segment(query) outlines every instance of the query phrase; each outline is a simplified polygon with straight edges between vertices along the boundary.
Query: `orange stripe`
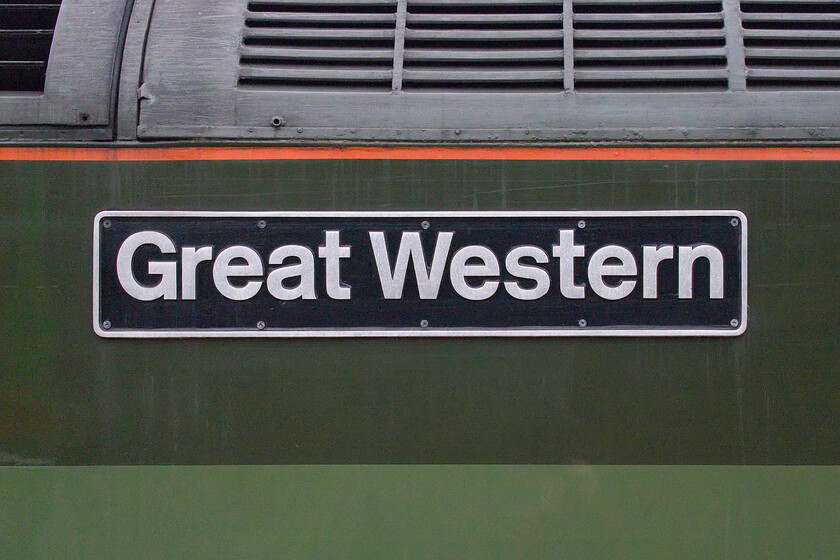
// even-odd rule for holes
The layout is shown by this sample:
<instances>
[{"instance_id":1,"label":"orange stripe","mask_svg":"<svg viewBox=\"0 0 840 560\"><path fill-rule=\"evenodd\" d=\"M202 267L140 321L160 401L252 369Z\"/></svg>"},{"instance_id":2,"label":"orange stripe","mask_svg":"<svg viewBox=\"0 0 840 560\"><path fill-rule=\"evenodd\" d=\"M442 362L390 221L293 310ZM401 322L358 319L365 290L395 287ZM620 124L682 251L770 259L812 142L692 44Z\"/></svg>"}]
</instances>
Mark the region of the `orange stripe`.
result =
<instances>
[{"instance_id":1,"label":"orange stripe","mask_svg":"<svg viewBox=\"0 0 840 560\"><path fill-rule=\"evenodd\" d=\"M412 146L408 147L282 147L274 146L252 147L156 147L0 147L0 161L181 161L345 159L374 160L388 159L405 160L620 160L655 161L668 160L707 161L840 161L840 147L457 147L453 146L439 147Z\"/></svg>"}]
</instances>

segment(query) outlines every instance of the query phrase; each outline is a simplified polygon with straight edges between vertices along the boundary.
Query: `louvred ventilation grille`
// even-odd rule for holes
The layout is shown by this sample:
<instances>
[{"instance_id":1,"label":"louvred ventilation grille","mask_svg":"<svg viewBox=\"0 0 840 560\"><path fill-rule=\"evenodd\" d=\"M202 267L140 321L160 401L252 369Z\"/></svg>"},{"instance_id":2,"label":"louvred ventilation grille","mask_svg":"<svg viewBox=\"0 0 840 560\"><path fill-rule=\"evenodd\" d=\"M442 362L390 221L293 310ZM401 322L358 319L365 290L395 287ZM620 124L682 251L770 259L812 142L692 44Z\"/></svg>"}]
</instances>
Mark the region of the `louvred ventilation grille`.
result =
<instances>
[{"instance_id":1,"label":"louvred ventilation grille","mask_svg":"<svg viewBox=\"0 0 840 560\"><path fill-rule=\"evenodd\" d=\"M840 87L840 2L783 2L766 0L755 2L742 0L741 4L747 72L747 88L779 89L802 88L812 89Z\"/></svg>"},{"instance_id":2,"label":"louvred ventilation grille","mask_svg":"<svg viewBox=\"0 0 840 560\"><path fill-rule=\"evenodd\" d=\"M729 24L743 27L744 52L739 42L727 45L723 0L572 0L570 37L564 37L563 1L552 0L250 0L247 8L240 55L239 86L293 90L342 91L560 91L564 85L580 91L728 91L729 79L744 81L742 70L727 69L727 56L745 56L747 87L778 90L840 88L840 1L742 0ZM41 89L51 30L58 4L23 0L0 0L0 13L12 13L17 26L31 25L31 31L3 31L4 50L16 58L0 62L4 89ZM564 61L564 44L571 54Z\"/></svg>"},{"instance_id":3,"label":"louvred ventilation grille","mask_svg":"<svg viewBox=\"0 0 840 560\"><path fill-rule=\"evenodd\" d=\"M574 0L574 62L575 89L622 90L649 89L659 91L706 89L727 89L724 19L721 1L672 2L659 0Z\"/></svg>"},{"instance_id":4,"label":"louvred ventilation grille","mask_svg":"<svg viewBox=\"0 0 840 560\"><path fill-rule=\"evenodd\" d=\"M46 69L61 0L0 0L0 91L17 92L43 92L45 83Z\"/></svg>"},{"instance_id":5,"label":"louvred ventilation grille","mask_svg":"<svg viewBox=\"0 0 840 560\"><path fill-rule=\"evenodd\" d=\"M392 85L396 10L397 0L327 0L306 2L285 0L249 1L241 49L239 85L251 85L281 87L285 89L358 90L390 91Z\"/></svg>"},{"instance_id":6,"label":"louvred ventilation grille","mask_svg":"<svg viewBox=\"0 0 840 560\"><path fill-rule=\"evenodd\" d=\"M563 3L551 0L509 1L478 0L457 2L442 0L408 0L408 13L406 19L404 65L402 83L405 90L424 88L448 90L563 90Z\"/></svg>"}]
</instances>

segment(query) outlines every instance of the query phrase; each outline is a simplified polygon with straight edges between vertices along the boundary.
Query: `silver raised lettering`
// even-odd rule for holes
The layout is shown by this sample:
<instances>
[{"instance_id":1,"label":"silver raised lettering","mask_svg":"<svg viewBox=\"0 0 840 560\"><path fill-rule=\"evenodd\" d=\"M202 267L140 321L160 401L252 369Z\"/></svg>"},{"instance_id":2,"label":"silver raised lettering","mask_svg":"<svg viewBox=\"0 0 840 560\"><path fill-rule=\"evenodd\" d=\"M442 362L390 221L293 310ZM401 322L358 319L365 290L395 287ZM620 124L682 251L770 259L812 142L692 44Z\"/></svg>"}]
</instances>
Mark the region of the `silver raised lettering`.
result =
<instances>
[{"instance_id":1,"label":"silver raised lettering","mask_svg":"<svg viewBox=\"0 0 840 560\"><path fill-rule=\"evenodd\" d=\"M463 298L474 301L489 299L497 290L500 282L493 280L484 280L480 286L472 287L466 281L466 277L491 276L499 276L499 264L496 256L489 248L482 246L466 246L457 251L453 256L450 266L450 280L455 291ZM469 259L479 259L482 264L468 264Z\"/></svg>"},{"instance_id":2,"label":"silver raised lettering","mask_svg":"<svg viewBox=\"0 0 840 560\"><path fill-rule=\"evenodd\" d=\"M330 298L338 300L346 300L351 298L351 287L342 285L340 277L340 259L349 258L351 254L351 246L340 246L340 231L325 231L325 245L318 248L318 257L325 259L326 269L326 288L327 294Z\"/></svg>"},{"instance_id":3,"label":"silver raised lettering","mask_svg":"<svg viewBox=\"0 0 840 560\"><path fill-rule=\"evenodd\" d=\"M665 260L673 259L674 255L674 249L673 245L651 246L643 246L643 299L656 299L658 296L658 268L660 263Z\"/></svg>"},{"instance_id":4,"label":"silver raised lettering","mask_svg":"<svg viewBox=\"0 0 840 560\"><path fill-rule=\"evenodd\" d=\"M607 285L603 280L603 276L628 276L637 274L637 264L632 254L627 248L616 245L610 245L601 248L594 253L589 262L587 271L590 286L597 295L608 300L617 300L628 296L636 286L636 280L621 280L614 286ZM621 264L604 264L608 259L617 259Z\"/></svg>"},{"instance_id":5,"label":"silver raised lettering","mask_svg":"<svg viewBox=\"0 0 840 560\"><path fill-rule=\"evenodd\" d=\"M141 285L134 276L132 266L134 255L138 248L144 245L155 245L163 255L177 252L175 246L171 239L162 233L154 231L143 231L131 235L121 244L117 257L117 273L119 282L123 289L132 297L141 301L151 301L162 297L166 300L177 300L177 267L176 262L166 261L148 261L148 273L161 275L161 279L158 284L151 286Z\"/></svg>"},{"instance_id":6,"label":"silver raised lettering","mask_svg":"<svg viewBox=\"0 0 840 560\"><path fill-rule=\"evenodd\" d=\"M213 277L216 288L222 295L231 300L242 301L254 297L259 291L262 285L262 281L255 280L246 282L245 286L239 287L230 284L229 277L246 277L261 276L263 272L263 265L258 253L248 246L232 246L222 251L215 260L213 268ZM247 263L243 265L234 265L230 263L236 259L244 259Z\"/></svg>"},{"instance_id":7,"label":"silver raised lettering","mask_svg":"<svg viewBox=\"0 0 840 560\"><path fill-rule=\"evenodd\" d=\"M198 247L183 247L181 261L181 287L182 299L187 300L196 300L196 269L198 264L202 262L212 260L212 246Z\"/></svg>"},{"instance_id":8,"label":"silver raised lettering","mask_svg":"<svg viewBox=\"0 0 840 560\"><path fill-rule=\"evenodd\" d=\"M549 262L549 256L544 250L535 246L521 246L513 248L506 256L505 265L507 272L518 278L536 281L536 286L532 288L522 288L517 281L504 281L504 288L514 298L527 301L539 299L548 293L550 286L550 277L547 271L539 267L522 264L521 259L526 258L531 258L537 263L544 264Z\"/></svg>"},{"instance_id":9,"label":"silver raised lettering","mask_svg":"<svg viewBox=\"0 0 840 560\"><path fill-rule=\"evenodd\" d=\"M574 230L560 230L560 244L552 246L552 255L560 259L559 268L561 294L565 297L571 299L581 299L585 297L585 289L583 285L574 285L574 259L585 256L585 249L583 245L574 245Z\"/></svg>"},{"instance_id":10,"label":"silver raised lettering","mask_svg":"<svg viewBox=\"0 0 840 560\"><path fill-rule=\"evenodd\" d=\"M286 301L300 298L306 300L316 299L314 273L315 275L314 257L312 251L305 246L293 245L287 245L276 248L269 256L269 264L282 265L287 258L297 258L299 263L279 267L270 272L266 280L266 285L270 294L280 300ZM291 287L285 286L283 281L294 277L299 277L298 285Z\"/></svg>"},{"instance_id":11,"label":"silver raised lettering","mask_svg":"<svg viewBox=\"0 0 840 560\"><path fill-rule=\"evenodd\" d=\"M369 234L375 259L384 299L401 299L408 265L409 258L413 261L420 299L433 299L437 297L454 232L439 232L436 242L431 268L427 267L419 232L403 232L395 265L392 272L387 249L384 232L371 231Z\"/></svg>"},{"instance_id":12,"label":"silver raised lettering","mask_svg":"<svg viewBox=\"0 0 840 560\"><path fill-rule=\"evenodd\" d=\"M710 299L723 299L723 281L724 277L723 266L723 256L719 249L711 245L705 244L698 244L693 246L679 246L678 279L679 284L678 295L679 299L689 299L693 297L693 270L694 262L699 258L707 258L710 264Z\"/></svg>"}]
</instances>

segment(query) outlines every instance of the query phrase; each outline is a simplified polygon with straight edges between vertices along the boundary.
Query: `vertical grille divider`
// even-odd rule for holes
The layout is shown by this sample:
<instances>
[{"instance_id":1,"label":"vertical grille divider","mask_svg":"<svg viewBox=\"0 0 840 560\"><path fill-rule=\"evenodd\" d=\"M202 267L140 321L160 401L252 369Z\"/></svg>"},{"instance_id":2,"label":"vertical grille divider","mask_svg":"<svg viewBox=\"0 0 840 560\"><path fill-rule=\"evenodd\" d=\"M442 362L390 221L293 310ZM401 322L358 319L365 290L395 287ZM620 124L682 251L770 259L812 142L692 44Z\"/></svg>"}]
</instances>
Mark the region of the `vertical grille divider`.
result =
<instances>
[{"instance_id":1,"label":"vertical grille divider","mask_svg":"<svg viewBox=\"0 0 840 560\"><path fill-rule=\"evenodd\" d=\"M408 0L398 0L397 7L395 30L394 55L394 62L392 84L392 90L397 92L402 90L403 67L404 62L405 42L405 33L407 14L407 4Z\"/></svg>"},{"instance_id":2,"label":"vertical grille divider","mask_svg":"<svg viewBox=\"0 0 840 560\"><path fill-rule=\"evenodd\" d=\"M740 5L740 0L723 0L724 25L726 36L726 53L729 91L746 91L746 69L744 39Z\"/></svg>"},{"instance_id":3,"label":"vertical grille divider","mask_svg":"<svg viewBox=\"0 0 840 560\"><path fill-rule=\"evenodd\" d=\"M574 15L573 0L563 0L563 60L564 72L563 77L564 91L570 92L574 91L574 42L573 38L574 34L573 23Z\"/></svg>"}]
</instances>

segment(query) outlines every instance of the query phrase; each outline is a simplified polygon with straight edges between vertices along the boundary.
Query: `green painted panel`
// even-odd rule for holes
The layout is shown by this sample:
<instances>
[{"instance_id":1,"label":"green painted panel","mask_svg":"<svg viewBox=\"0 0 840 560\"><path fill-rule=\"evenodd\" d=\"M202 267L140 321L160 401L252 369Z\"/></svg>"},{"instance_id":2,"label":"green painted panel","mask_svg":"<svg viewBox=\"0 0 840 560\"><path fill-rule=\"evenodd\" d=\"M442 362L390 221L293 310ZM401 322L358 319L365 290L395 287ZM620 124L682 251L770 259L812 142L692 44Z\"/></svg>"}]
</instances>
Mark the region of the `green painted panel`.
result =
<instances>
[{"instance_id":1,"label":"green painted panel","mask_svg":"<svg viewBox=\"0 0 840 560\"><path fill-rule=\"evenodd\" d=\"M112 464L508 463L585 464L840 464L840 440L835 421L840 414L840 383L837 326L840 322L840 278L839 162L680 162L346 161L123 162L0 162L0 322L5 330L0 352L0 463L79 465ZM135 341L98 339L91 329L91 253L93 216L102 209L310 210L527 210L737 209L749 216L750 322L746 335L735 339L207 340Z\"/></svg>"},{"instance_id":2,"label":"green painted panel","mask_svg":"<svg viewBox=\"0 0 840 560\"><path fill-rule=\"evenodd\" d=\"M700 559L717 558L807 560L835 558L840 547L840 467L622 467L580 466L405 466L101 467L0 468L0 556L15 559L73 558L319 558L473 558Z\"/></svg>"}]
</instances>

